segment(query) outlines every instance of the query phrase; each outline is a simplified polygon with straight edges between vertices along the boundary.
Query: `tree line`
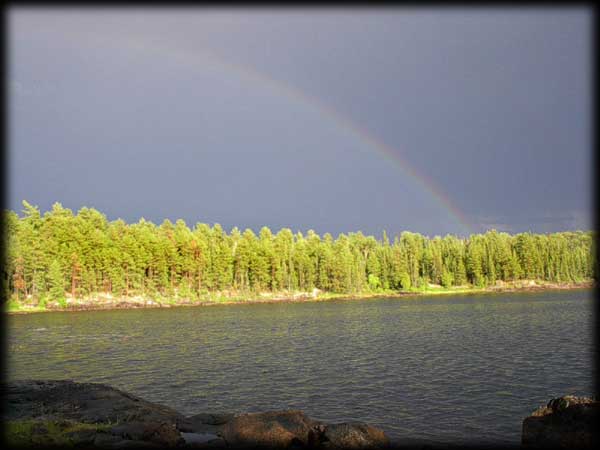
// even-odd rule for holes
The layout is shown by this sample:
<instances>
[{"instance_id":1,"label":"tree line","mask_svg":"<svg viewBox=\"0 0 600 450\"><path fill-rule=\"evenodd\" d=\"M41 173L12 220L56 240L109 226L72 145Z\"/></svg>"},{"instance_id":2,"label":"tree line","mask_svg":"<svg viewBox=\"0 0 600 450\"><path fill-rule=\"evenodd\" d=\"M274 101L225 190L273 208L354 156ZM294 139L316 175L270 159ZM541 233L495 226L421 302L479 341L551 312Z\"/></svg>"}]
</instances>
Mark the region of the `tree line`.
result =
<instances>
[{"instance_id":1,"label":"tree line","mask_svg":"<svg viewBox=\"0 0 600 450\"><path fill-rule=\"evenodd\" d=\"M21 216L12 211L4 211L5 262L3 266L3 287L5 298L64 299L67 292L77 298L104 292L117 296L158 296L196 299L209 292L254 292L310 291L315 288L334 293L356 293L419 288L434 284L446 287L468 285L482 287L504 281L531 279L555 282L576 282L594 279L596 263L593 232L576 231L547 234L522 233L513 235L493 230L463 238L451 235L429 238L417 233L404 232L390 240L384 231L381 239L357 233L340 234L335 240L328 232L321 237L311 229L305 234L284 228L275 233L264 226L257 235L250 229L242 231L234 227L228 235L219 224L197 223L191 230L183 220L165 221L160 225L141 219L137 223L127 224L122 220L108 221L105 215L92 208L83 207L75 214L57 202L43 216L38 208L24 201Z\"/></svg>"}]
</instances>

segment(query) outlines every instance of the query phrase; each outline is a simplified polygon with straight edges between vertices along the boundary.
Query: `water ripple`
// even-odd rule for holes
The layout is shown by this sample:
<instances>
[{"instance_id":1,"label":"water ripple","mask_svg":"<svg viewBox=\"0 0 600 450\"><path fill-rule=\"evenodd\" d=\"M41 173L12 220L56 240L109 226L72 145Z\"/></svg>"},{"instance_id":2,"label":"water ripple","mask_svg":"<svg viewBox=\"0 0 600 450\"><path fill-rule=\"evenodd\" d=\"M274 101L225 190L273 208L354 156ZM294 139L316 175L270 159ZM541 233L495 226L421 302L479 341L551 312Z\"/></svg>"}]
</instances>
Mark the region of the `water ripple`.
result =
<instances>
[{"instance_id":1,"label":"water ripple","mask_svg":"<svg viewBox=\"0 0 600 450\"><path fill-rule=\"evenodd\" d=\"M365 421L382 427L393 439L419 439L460 444L475 440L495 444L519 444L522 418L551 397L565 394L586 395L592 394L592 301L588 292L565 292L416 299L374 299L362 301L243 306L44 314L9 316L7 378L58 378L107 383L188 414L204 411L256 411L297 408L323 421Z\"/></svg>"}]
</instances>

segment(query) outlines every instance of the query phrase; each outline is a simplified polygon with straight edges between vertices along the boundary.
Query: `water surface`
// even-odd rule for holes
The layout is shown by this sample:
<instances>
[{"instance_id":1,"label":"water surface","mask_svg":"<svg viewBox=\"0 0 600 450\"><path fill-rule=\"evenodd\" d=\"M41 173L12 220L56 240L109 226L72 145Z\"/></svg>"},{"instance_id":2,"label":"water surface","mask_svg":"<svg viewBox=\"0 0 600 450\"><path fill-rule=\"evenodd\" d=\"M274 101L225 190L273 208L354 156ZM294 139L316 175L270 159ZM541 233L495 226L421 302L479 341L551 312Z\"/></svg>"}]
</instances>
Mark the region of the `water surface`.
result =
<instances>
[{"instance_id":1,"label":"water surface","mask_svg":"<svg viewBox=\"0 0 600 450\"><path fill-rule=\"evenodd\" d=\"M381 427L395 440L404 437L453 443L484 442L495 444L519 444L522 419L550 398L566 394L593 395L593 349L592 292L587 290L549 292L425 297L410 299L381 299L138 310L127 310L11 315L8 320L8 359L6 379L44 378L106 383L189 414L214 410L244 412L297 408L323 421L364 421Z\"/></svg>"}]
</instances>

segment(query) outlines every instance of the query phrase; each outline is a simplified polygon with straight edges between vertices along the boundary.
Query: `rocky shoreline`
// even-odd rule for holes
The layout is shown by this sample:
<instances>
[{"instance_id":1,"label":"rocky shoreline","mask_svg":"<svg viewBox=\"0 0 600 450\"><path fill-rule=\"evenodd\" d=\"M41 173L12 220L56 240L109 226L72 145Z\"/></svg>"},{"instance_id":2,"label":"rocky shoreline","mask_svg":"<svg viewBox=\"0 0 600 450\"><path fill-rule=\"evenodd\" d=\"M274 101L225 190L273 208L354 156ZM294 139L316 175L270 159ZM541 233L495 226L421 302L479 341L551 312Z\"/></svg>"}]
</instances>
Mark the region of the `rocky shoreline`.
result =
<instances>
[{"instance_id":1,"label":"rocky shoreline","mask_svg":"<svg viewBox=\"0 0 600 450\"><path fill-rule=\"evenodd\" d=\"M3 392L7 402L2 421L6 429L5 437L10 447L61 447L117 449L128 448L172 448L176 447L206 449L211 448L262 448L377 449L389 447L389 439L381 429L362 423L326 424L313 419L298 410L276 411L260 413L201 413L188 417L168 407L152 403L135 396L103 384L74 382L69 380L24 380L3 384Z\"/></svg>"},{"instance_id":2,"label":"rocky shoreline","mask_svg":"<svg viewBox=\"0 0 600 450\"><path fill-rule=\"evenodd\" d=\"M499 282L495 285L483 288L442 289L436 288L420 291L350 294L324 294L320 291L316 292L296 292L273 294L246 297L242 300L236 299L228 294L230 298L226 295L218 301L195 301L187 299L179 299L172 301L161 301L139 297L122 297L100 296L89 299L67 299L66 305L62 306L55 302L48 302L45 308L41 309L26 304L19 310L5 311L9 314L25 314L39 312L91 311L104 310L160 308L205 306L299 302L338 300L354 300L378 297L403 298L411 298L424 296L475 294L514 292L535 292L551 290L569 290L594 288L595 284L589 281L578 283L554 283L529 280L524 280L512 283Z\"/></svg>"},{"instance_id":3,"label":"rocky shoreline","mask_svg":"<svg viewBox=\"0 0 600 450\"><path fill-rule=\"evenodd\" d=\"M68 380L22 380L2 384L6 404L1 418L5 429L4 437L9 448L56 448L61 447L99 449L159 448L232 449L236 448L321 449L350 449L417 448L422 450L451 449L452 445L420 442L408 439L393 443L381 429L365 423L348 423L328 424L312 419L299 410L274 411L258 413L207 412L186 416L168 407L152 403L107 385L94 383L79 383ZM599 417L600 403L594 399L565 396L552 400L523 420L521 449L552 448L580 448L591 449L599 438L596 422ZM494 448L484 444L477 448Z\"/></svg>"}]
</instances>

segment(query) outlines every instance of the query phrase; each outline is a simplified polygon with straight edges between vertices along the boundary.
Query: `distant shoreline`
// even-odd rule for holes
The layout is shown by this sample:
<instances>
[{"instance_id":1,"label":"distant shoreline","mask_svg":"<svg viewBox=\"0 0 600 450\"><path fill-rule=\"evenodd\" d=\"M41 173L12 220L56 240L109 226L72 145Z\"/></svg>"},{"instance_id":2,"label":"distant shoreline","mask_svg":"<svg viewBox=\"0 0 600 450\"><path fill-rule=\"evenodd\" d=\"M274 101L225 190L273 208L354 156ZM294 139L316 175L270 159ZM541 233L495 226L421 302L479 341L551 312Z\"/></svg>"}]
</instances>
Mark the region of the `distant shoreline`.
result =
<instances>
[{"instance_id":1,"label":"distant shoreline","mask_svg":"<svg viewBox=\"0 0 600 450\"><path fill-rule=\"evenodd\" d=\"M307 292L295 293L274 293L267 297L260 298L253 294L234 296L230 298L223 297L213 300L198 300L194 301L185 299L166 301L158 301L139 297L125 298L121 297L117 298L107 297L102 302L97 299L78 299L76 303L69 303L64 307L53 305L43 308L32 306L22 305L16 310L7 310L7 304L4 305L4 313L11 314L27 314L49 312L73 312L130 309L158 309L180 307L257 304L321 302L332 300L357 300L373 298L413 298L450 295L488 294L518 292L537 292L541 291L590 289L596 286L595 281L587 281L576 283L557 283L521 280L517 282L479 288L475 287L462 287L446 288L438 287L426 288L421 290L372 292L357 294L342 294L322 292L314 295Z\"/></svg>"}]
</instances>

